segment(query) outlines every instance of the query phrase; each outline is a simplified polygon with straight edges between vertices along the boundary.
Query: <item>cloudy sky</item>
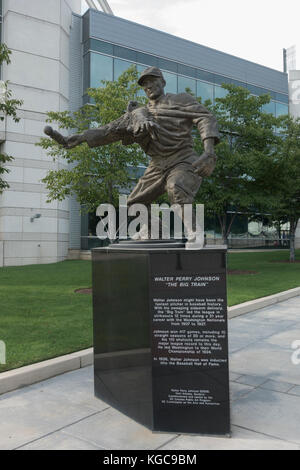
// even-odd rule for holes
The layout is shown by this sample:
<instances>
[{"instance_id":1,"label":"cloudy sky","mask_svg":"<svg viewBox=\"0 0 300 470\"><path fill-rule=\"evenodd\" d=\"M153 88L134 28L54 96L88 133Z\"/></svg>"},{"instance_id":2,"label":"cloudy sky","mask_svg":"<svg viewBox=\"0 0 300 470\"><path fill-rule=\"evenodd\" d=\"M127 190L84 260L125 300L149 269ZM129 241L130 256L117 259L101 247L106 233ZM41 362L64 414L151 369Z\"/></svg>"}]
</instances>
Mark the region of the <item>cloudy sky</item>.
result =
<instances>
[{"instance_id":1,"label":"cloudy sky","mask_svg":"<svg viewBox=\"0 0 300 470\"><path fill-rule=\"evenodd\" d=\"M282 71L282 49L297 45L297 68L300 68L300 41L299 37L300 7L300 0L215 0L210 2L201 0L107 0L115 15L204 45ZM87 9L83 0L83 10Z\"/></svg>"}]
</instances>

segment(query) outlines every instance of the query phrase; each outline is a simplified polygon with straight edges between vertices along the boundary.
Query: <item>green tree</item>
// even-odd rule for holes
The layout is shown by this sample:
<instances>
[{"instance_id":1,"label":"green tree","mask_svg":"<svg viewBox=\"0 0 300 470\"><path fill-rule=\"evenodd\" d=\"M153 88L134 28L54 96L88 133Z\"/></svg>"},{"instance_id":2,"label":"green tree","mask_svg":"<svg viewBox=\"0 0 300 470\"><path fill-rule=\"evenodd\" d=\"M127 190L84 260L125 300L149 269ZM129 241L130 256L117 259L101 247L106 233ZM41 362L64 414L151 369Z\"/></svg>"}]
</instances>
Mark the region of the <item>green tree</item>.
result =
<instances>
[{"instance_id":1,"label":"green tree","mask_svg":"<svg viewBox=\"0 0 300 470\"><path fill-rule=\"evenodd\" d=\"M289 231L290 245L290 261L295 262L295 234L298 222L300 218L300 119L295 119L290 116L286 116L281 119L281 125L280 130L281 138L278 143L277 157L278 159L278 172L276 176L277 198L276 204L270 207L271 216L271 220L278 226L284 223L288 222L290 227Z\"/></svg>"},{"instance_id":2,"label":"green tree","mask_svg":"<svg viewBox=\"0 0 300 470\"><path fill-rule=\"evenodd\" d=\"M277 120L273 115L262 112L262 107L270 101L270 95L252 96L247 89L229 84L222 84L227 93L225 97L216 99L217 103L211 110L217 117L221 133L221 143L215 148L218 157L216 167L211 177L204 179L197 196L197 201L203 203L207 214L215 214L219 221L223 240L226 244L233 223L238 213L254 213L259 211L263 212L271 205L275 204L276 199L274 189L274 184L278 166L276 152L279 137L274 133L274 129L279 125ZM201 152L201 140L197 136L196 141L196 151Z\"/></svg>"},{"instance_id":3,"label":"green tree","mask_svg":"<svg viewBox=\"0 0 300 470\"><path fill-rule=\"evenodd\" d=\"M17 117L17 111L18 107L22 105L23 101L14 99L12 97L12 93L9 87L9 82L7 81L1 83L2 87L1 91L0 104L0 120L4 121L6 116L11 116L15 122L19 122L20 118ZM9 162L13 160L13 157L0 152L0 194L10 186L8 184L3 177L9 170L4 166ZM0 44L0 67L4 63L8 64L11 62L10 58L11 52L5 44Z\"/></svg>"},{"instance_id":4,"label":"green tree","mask_svg":"<svg viewBox=\"0 0 300 470\"><path fill-rule=\"evenodd\" d=\"M85 143L72 149L66 149L49 138L42 138L39 144L53 157L54 161L64 161L68 167L49 171L43 181L48 189L48 200L62 200L72 194L76 195L79 202L89 212L94 211L101 202L108 202L117 205L120 191L129 189L136 178L138 165L147 163L147 158L143 152L137 144L125 146L118 142L95 148L91 148ZM92 99L92 104L87 104L73 114L67 111L61 112L49 112L47 122L58 124L59 129L64 129L73 133L80 133L92 127L99 127L119 118L127 109L128 101L138 101L143 105L144 99L137 96L139 88L137 84L138 74L135 66L132 66L120 76L118 80L113 82L103 81L103 87L89 89L88 94Z\"/></svg>"}]
</instances>

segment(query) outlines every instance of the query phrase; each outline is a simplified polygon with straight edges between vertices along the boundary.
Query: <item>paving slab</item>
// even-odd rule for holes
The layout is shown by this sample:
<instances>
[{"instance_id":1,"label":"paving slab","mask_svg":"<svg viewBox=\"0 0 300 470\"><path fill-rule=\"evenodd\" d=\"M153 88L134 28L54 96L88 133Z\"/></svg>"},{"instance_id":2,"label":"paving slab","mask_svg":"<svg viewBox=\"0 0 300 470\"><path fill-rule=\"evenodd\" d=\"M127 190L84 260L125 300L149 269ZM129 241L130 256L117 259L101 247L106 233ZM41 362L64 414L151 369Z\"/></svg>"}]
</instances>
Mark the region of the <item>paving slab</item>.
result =
<instances>
[{"instance_id":1,"label":"paving slab","mask_svg":"<svg viewBox=\"0 0 300 470\"><path fill-rule=\"evenodd\" d=\"M239 383L255 387L259 386L266 382L266 378L263 376L262 376L243 375L235 381Z\"/></svg>"},{"instance_id":2,"label":"paving slab","mask_svg":"<svg viewBox=\"0 0 300 470\"><path fill-rule=\"evenodd\" d=\"M236 400L242 396L246 395L248 393L252 390L253 390L253 387L246 385L234 382L230 382L230 398L231 402L232 402Z\"/></svg>"},{"instance_id":3,"label":"paving slab","mask_svg":"<svg viewBox=\"0 0 300 470\"><path fill-rule=\"evenodd\" d=\"M0 449L42 449L48 450L79 449L109 450L162 449L166 450L237 449L300 449L300 367L291 362L293 350L288 343L297 339L300 332L300 296L230 320L229 329L231 350L230 359L230 383L232 428L232 439L169 434L154 433L94 397L92 367L85 367L23 388L0 396L0 418L1 424ZM86 356L86 364L90 363L90 350Z\"/></svg>"},{"instance_id":4,"label":"paving slab","mask_svg":"<svg viewBox=\"0 0 300 470\"><path fill-rule=\"evenodd\" d=\"M229 353L232 353L244 348L244 347L254 343L258 341L258 339L253 337L253 334L246 332L236 331L232 328L230 328L229 333L228 341L229 345Z\"/></svg>"},{"instance_id":5,"label":"paving slab","mask_svg":"<svg viewBox=\"0 0 300 470\"><path fill-rule=\"evenodd\" d=\"M236 426L232 426L232 438L189 436L180 436L162 447L161 450L243 450L299 450L300 448L297 444L282 441L282 440L271 438L262 434L244 429Z\"/></svg>"},{"instance_id":6,"label":"paving slab","mask_svg":"<svg viewBox=\"0 0 300 470\"><path fill-rule=\"evenodd\" d=\"M76 450L103 450L103 449L87 441L67 435L64 431L59 431L54 433L37 440L33 441L33 442L19 448L19 450Z\"/></svg>"},{"instance_id":7,"label":"paving slab","mask_svg":"<svg viewBox=\"0 0 300 470\"><path fill-rule=\"evenodd\" d=\"M0 399L1 434L0 441L0 447L2 450L7 449L13 449L45 435L51 432L56 431L70 424L92 415L96 413L95 409L86 404L79 405L66 401L65 395L61 397L57 394L48 393L44 390L33 390L29 387L18 391L9 393ZM108 405L102 404L103 409Z\"/></svg>"},{"instance_id":8,"label":"paving slab","mask_svg":"<svg viewBox=\"0 0 300 470\"><path fill-rule=\"evenodd\" d=\"M274 381L272 380L268 380L259 387L264 389L286 393L296 386L293 385L293 384L285 382Z\"/></svg>"},{"instance_id":9,"label":"paving slab","mask_svg":"<svg viewBox=\"0 0 300 470\"><path fill-rule=\"evenodd\" d=\"M299 309L299 296L300 295L296 296L285 301L284 304L286 306L292 305L296 305Z\"/></svg>"},{"instance_id":10,"label":"paving slab","mask_svg":"<svg viewBox=\"0 0 300 470\"><path fill-rule=\"evenodd\" d=\"M300 385L300 365L297 366L293 364L291 359L293 351L270 344L265 341L259 341L232 354L230 358L230 364L233 370L242 374L249 375L257 375L263 377L267 380L281 381Z\"/></svg>"},{"instance_id":11,"label":"paving slab","mask_svg":"<svg viewBox=\"0 0 300 470\"><path fill-rule=\"evenodd\" d=\"M61 375L56 377L55 380L51 379L46 380L38 384L31 385L31 390L36 390L45 391L49 394L56 396L58 396L59 400L64 400L68 403L73 404L77 406L86 405L95 410L102 410L108 406L105 403L94 396L94 378L93 367L89 366L84 368Z\"/></svg>"},{"instance_id":12,"label":"paving slab","mask_svg":"<svg viewBox=\"0 0 300 470\"><path fill-rule=\"evenodd\" d=\"M291 388L288 393L292 395L295 395L300 397L300 386L296 386L292 388Z\"/></svg>"},{"instance_id":13,"label":"paving slab","mask_svg":"<svg viewBox=\"0 0 300 470\"><path fill-rule=\"evenodd\" d=\"M246 316L241 318L253 321L262 321L266 323L276 323L276 322L280 323L284 320L299 322L299 300L297 305L296 303L292 304L288 304L285 302L279 303L250 313Z\"/></svg>"},{"instance_id":14,"label":"paving slab","mask_svg":"<svg viewBox=\"0 0 300 470\"><path fill-rule=\"evenodd\" d=\"M243 374L237 373L230 371L229 378L230 376L230 381L234 381L242 375Z\"/></svg>"},{"instance_id":15,"label":"paving slab","mask_svg":"<svg viewBox=\"0 0 300 470\"><path fill-rule=\"evenodd\" d=\"M145 427L137 423L123 414L114 409L110 408L100 413L86 419L65 429L66 434L78 438L83 438L95 445L99 446L106 449L120 449L124 450L155 449L167 443L170 439L174 438L174 434L158 433L153 433Z\"/></svg>"},{"instance_id":16,"label":"paving slab","mask_svg":"<svg viewBox=\"0 0 300 470\"><path fill-rule=\"evenodd\" d=\"M299 345L300 343L300 324L298 324L292 329L290 329L273 335L266 339L266 341L270 344L277 345L290 351L292 350L292 345L294 341L299 341Z\"/></svg>"},{"instance_id":17,"label":"paving slab","mask_svg":"<svg viewBox=\"0 0 300 470\"><path fill-rule=\"evenodd\" d=\"M229 338L231 334L234 336L241 335L242 338L245 338L245 342L241 347L247 346L247 343L254 342L261 340L280 333L284 331L290 330L295 328L299 321L299 316L293 320L285 320L284 315L282 317L281 322L277 321L271 322L266 321L262 318L252 318L251 313L242 317L238 317L233 319L229 322Z\"/></svg>"},{"instance_id":18,"label":"paving slab","mask_svg":"<svg viewBox=\"0 0 300 470\"><path fill-rule=\"evenodd\" d=\"M247 429L286 441L300 445L300 401L298 396L294 396L283 393L257 388L246 395L238 399L235 403L232 414L232 424L240 426Z\"/></svg>"}]
</instances>

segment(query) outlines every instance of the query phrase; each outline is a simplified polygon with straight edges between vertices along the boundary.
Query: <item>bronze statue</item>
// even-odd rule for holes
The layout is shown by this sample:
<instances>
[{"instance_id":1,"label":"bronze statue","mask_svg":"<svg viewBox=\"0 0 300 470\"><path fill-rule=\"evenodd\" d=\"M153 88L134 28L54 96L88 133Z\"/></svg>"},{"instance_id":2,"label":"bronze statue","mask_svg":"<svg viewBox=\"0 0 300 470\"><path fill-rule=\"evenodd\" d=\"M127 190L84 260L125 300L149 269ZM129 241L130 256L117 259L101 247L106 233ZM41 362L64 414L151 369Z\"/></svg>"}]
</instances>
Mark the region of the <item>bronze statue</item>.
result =
<instances>
[{"instance_id":1,"label":"bronze statue","mask_svg":"<svg viewBox=\"0 0 300 470\"><path fill-rule=\"evenodd\" d=\"M164 89L166 82L160 69L153 67L148 67L141 75L138 82L144 90L149 100L147 107L138 107L138 103L130 102L126 113L118 119L104 126L65 138L49 126L45 127L45 133L67 148L72 148L86 141L90 147L95 147L121 140L124 145L138 143L147 155L151 156L151 161L143 176L139 180L128 199L128 205L139 203L150 205L159 196L167 192L171 204L191 204L200 186L203 177L209 177L215 168L216 158L214 147L219 140L219 133L216 119L203 105L198 103L194 97L187 93L173 94L165 94ZM192 127L197 126L204 144L204 152L200 157L193 149Z\"/></svg>"}]
</instances>

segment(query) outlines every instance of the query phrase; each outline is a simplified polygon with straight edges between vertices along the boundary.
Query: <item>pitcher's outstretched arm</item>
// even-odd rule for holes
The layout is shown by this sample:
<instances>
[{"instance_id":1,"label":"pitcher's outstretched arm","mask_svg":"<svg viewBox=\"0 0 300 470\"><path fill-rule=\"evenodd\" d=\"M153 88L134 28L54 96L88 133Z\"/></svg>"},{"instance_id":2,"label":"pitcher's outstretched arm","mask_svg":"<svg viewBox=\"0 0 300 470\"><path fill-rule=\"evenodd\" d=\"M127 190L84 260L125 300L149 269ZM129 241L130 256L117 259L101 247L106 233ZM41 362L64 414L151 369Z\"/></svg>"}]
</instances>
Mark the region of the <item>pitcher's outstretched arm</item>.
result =
<instances>
[{"instance_id":1,"label":"pitcher's outstretched arm","mask_svg":"<svg viewBox=\"0 0 300 470\"><path fill-rule=\"evenodd\" d=\"M87 142L90 147L95 147L109 144L118 141L125 137L128 132L127 129L125 116L122 117L108 124L98 128L93 129L89 129L80 134L75 134L69 137L65 137L57 131L53 130L49 125L44 128L44 133L63 146L68 149L74 148L82 143Z\"/></svg>"}]
</instances>

